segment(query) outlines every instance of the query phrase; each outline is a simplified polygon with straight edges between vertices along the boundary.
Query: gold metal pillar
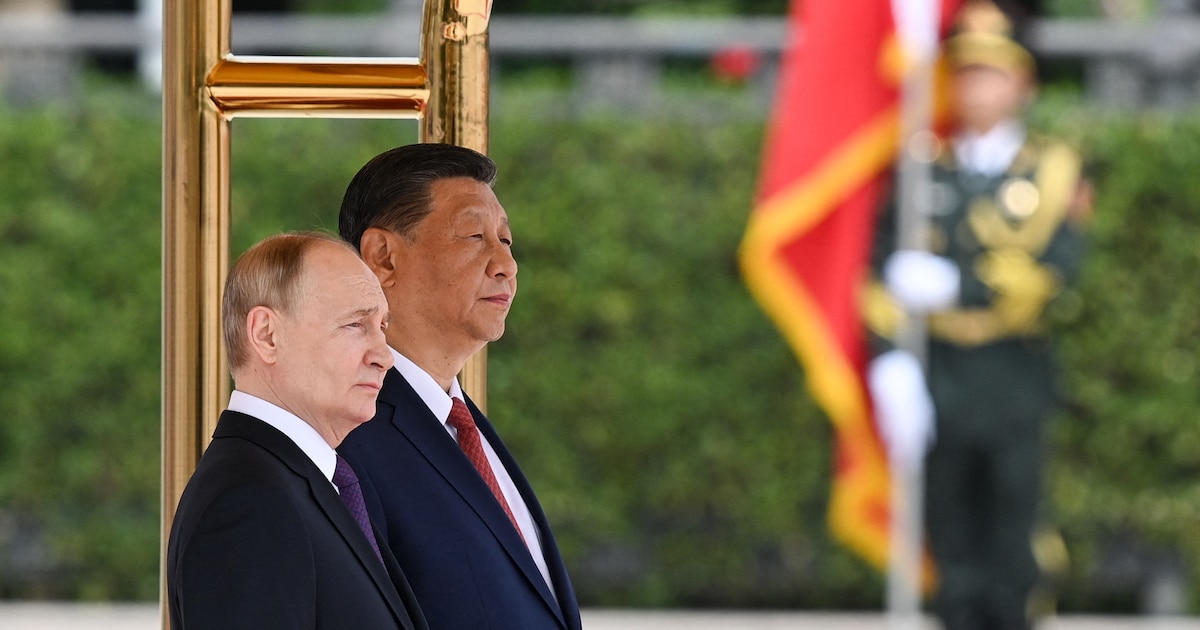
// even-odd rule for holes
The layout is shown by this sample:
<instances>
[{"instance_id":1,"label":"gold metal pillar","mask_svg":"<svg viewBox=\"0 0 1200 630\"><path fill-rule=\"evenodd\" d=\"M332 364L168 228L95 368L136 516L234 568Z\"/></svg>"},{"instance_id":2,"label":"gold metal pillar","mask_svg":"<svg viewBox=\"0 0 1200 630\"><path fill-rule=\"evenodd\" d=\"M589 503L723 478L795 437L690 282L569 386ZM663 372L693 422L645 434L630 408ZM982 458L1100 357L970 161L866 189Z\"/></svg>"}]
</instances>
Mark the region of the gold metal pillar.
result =
<instances>
[{"instance_id":1,"label":"gold metal pillar","mask_svg":"<svg viewBox=\"0 0 1200 630\"><path fill-rule=\"evenodd\" d=\"M230 51L231 0L174 0L164 3L163 184L163 303L162 408L163 470L161 566L165 566L165 545L178 500L196 465L228 396L228 372L220 337L220 296L229 261L230 121L233 117L325 117L414 118L421 120L421 141L453 143L487 153L488 34L491 0L426 0L423 14L420 58L238 57ZM462 385L480 405L486 403L486 356L482 351L469 361L462 374ZM167 627L166 606L163 599L163 627Z\"/></svg>"},{"instance_id":2,"label":"gold metal pillar","mask_svg":"<svg viewBox=\"0 0 1200 630\"><path fill-rule=\"evenodd\" d=\"M422 36L422 61L429 75L431 88L428 109L423 119L422 138L428 142L443 142L467 147L487 155L489 83L488 25L493 0L425 0ZM460 375L461 384L471 398L486 413L486 346L468 360Z\"/></svg>"}]
</instances>

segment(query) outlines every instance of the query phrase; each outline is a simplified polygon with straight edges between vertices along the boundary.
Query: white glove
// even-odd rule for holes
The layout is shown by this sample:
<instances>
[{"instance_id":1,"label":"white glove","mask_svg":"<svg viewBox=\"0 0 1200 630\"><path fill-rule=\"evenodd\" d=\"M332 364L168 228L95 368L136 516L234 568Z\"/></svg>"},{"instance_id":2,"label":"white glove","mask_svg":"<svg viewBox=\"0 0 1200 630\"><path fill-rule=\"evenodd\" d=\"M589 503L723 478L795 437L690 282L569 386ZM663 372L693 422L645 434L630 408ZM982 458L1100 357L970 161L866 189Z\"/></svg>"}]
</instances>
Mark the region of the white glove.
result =
<instances>
[{"instance_id":1,"label":"white glove","mask_svg":"<svg viewBox=\"0 0 1200 630\"><path fill-rule=\"evenodd\" d=\"M883 278L888 290L907 311L921 313L946 309L958 301L961 277L960 271L955 263L948 259L920 250L897 250L884 263Z\"/></svg>"},{"instance_id":2,"label":"white glove","mask_svg":"<svg viewBox=\"0 0 1200 630\"><path fill-rule=\"evenodd\" d=\"M892 350L874 359L869 366L867 376L868 386L874 403L875 413L879 429L890 456L908 469L923 458L935 439L934 409L921 365L911 353L901 350Z\"/></svg>"}]
</instances>

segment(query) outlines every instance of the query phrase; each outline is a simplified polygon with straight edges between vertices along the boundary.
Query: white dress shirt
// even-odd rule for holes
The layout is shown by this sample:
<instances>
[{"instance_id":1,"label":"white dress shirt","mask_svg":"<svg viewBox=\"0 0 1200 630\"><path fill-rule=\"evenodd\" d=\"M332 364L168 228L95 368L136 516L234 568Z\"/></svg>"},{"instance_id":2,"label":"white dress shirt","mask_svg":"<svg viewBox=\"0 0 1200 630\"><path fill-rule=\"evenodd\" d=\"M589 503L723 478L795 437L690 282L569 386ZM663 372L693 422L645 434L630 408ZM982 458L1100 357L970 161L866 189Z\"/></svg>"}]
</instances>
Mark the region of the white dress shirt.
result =
<instances>
[{"instance_id":1,"label":"white dress shirt","mask_svg":"<svg viewBox=\"0 0 1200 630\"><path fill-rule=\"evenodd\" d=\"M235 389L231 394L227 409L257 418L279 430L295 443L317 466L333 486L337 489L332 480L336 466L336 452L312 426L297 416L265 400Z\"/></svg>"},{"instance_id":2,"label":"white dress shirt","mask_svg":"<svg viewBox=\"0 0 1200 630\"><path fill-rule=\"evenodd\" d=\"M978 173L989 176L995 176L1004 173L1012 164L1025 141L1026 135L1025 127L1019 120L1009 119L998 124L983 134L979 134L972 131L963 131L955 138L954 145L955 156L960 167L964 170Z\"/></svg>"},{"instance_id":3,"label":"white dress shirt","mask_svg":"<svg viewBox=\"0 0 1200 630\"><path fill-rule=\"evenodd\" d=\"M480 441L498 484L511 510L534 561L550 589L554 590L542 549L539 533L533 521L528 508L508 473L489 442L481 434ZM457 431L447 424L452 406L452 398L465 399L457 377L452 381L449 392L443 391L433 377L395 349L391 349L394 359L394 367L413 388L433 414L440 421L447 432L457 443Z\"/></svg>"}]
</instances>

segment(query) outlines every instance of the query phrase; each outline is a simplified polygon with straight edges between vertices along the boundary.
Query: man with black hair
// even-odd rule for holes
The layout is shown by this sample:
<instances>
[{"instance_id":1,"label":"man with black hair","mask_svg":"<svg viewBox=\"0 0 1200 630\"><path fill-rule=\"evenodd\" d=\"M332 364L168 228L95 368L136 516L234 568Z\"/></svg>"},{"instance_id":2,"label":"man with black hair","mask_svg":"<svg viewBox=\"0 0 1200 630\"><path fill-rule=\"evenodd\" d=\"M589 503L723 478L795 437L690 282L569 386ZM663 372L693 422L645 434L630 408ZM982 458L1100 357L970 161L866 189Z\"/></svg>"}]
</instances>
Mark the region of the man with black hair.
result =
<instances>
[{"instance_id":1,"label":"man with black hair","mask_svg":"<svg viewBox=\"0 0 1200 630\"><path fill-rule=\"evenodd\" d=\"M471 356L503 334L507 314L517 291L517 264L512 251L513 235L506 212L491 188L497 166L483 154L462 147L430 143L398 147L372 158L353 178L344 195L339 221L340 236L357 248L382 285L392 319L386 338L396 365L386 375L375 419L351 433L339 449L361 475L369 510L410 579L431 627L441 630L579 630L581 623L573 588L547 520L531 486L487 417L462 390L457 376Z\"/></svg>"}]
</instances>

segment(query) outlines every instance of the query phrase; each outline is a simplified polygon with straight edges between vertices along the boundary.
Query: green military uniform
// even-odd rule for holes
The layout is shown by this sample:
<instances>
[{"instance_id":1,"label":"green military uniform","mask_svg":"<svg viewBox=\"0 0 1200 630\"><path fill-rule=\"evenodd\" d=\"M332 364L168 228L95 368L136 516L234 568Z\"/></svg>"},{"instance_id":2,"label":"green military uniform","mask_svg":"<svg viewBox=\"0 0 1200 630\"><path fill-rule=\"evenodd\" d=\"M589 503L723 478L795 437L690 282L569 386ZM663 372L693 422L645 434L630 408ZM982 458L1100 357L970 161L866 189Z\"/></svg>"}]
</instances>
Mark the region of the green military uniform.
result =
<instances>
[{"instance_id":1,"label":"green military uniform","mask_svg":"<svg viewBox=\"0 0 1200 630\"><path fill-rule=\"evenodd\" d=\"M1043 454L1043 424L1057 399L1054 359L1046 329L1046 312L1073 278L1081 260L1083 242L1075 205L1081 182L1079 157L1064 145L1028 138L1008 170L993 177L958 169L953 151L945 151L933 167L933 203L928 214L930 252L955 262L962 274L957 306L928 316L927 381L936 413L936 440L926 459L926 522L930 546L938 571L937 611L947 628L1026 628L1026 601L1039 573L1030 545L1037 512ZM867 320L879 350L886 350L904 315L878 282L870 283L865 303ZM893 249L895 230L891 211L878 224L874 262L877 272Z\"/></svg>"}]
</instances>

